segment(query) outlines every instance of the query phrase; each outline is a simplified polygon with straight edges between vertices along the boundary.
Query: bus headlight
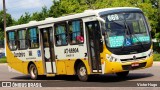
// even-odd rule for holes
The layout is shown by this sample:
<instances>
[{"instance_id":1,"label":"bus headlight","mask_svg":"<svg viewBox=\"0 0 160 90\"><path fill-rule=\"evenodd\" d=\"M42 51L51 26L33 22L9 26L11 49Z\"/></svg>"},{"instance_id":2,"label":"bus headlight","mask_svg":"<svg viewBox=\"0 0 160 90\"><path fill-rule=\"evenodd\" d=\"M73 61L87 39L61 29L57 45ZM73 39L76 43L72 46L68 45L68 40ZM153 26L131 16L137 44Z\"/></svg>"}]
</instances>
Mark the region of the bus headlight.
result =
<instances>
[{"instance_id":1,"label":"bus headlight","mask_svg":"<svg viewBox=\"0 0 160 90\"><path fill-rule=\"evenodd\" d=\"M111 62L121 62L120 59L116 58L117 57L114 57L111 55L106 54L106 59L107 59Z\"/></svg>"}]
</instances>

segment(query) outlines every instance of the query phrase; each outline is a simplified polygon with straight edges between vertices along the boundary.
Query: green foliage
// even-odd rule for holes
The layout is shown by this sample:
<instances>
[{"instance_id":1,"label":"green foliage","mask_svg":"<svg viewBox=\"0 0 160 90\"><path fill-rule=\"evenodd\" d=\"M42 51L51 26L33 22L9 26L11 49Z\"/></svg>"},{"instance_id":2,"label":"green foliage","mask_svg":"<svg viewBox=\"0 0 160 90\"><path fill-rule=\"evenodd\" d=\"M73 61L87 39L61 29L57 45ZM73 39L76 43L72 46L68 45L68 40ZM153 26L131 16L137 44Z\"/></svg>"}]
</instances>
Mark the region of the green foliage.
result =
<instances>
[{"instance_id":1,"label":"green foliage","mask_svg":"<svg viewBox=\"0 0 160 90\"><path fill-rule=\"evenodd\" d=\"M52 5L50 10L49 11L49 16L52 17L58 17L62 15L65 11L64 8L62 8L59 1L57 2L54 1L54 4Z\"/></svg>"},{"instance_id":2,"label":"green foliage","mask_svg":"<svg viewBox=\"0 0 160 90\"><path fill-rule=\"evenodd\" d=\"M160 54L153 54L153 60L156 61L160 61Z\"/></svg>"},{"instance_id":3,"label":"green foliage","mask_svg":"<svg viewBox=\"0 0 160 90\"><path fill-rule=\"evenodd\" d=\"M117 7L137 7L141 8L145 15L147 17L152 28L152 32L151 32L154 38L155 36L155 32L156 32L158 28L158 24L160 20L158 19L159 17L157 11L158 13L158 9L153 7L155 5L155 1L145 0L61 0L60 2L58 1L59 2L54 1L54 3L50 9L49 11L50 11L49 15L53 17L56 17L63 16L63 15L75 13L82 12L87 9L98 9L102 8Z\"/></svg>"},{"instance_id":4,"label":"green foliage","mask_svg":"<svg viewBox=\"0 0 160 90\"><path fill-rule=\"evenodd\" d=\"M13 24L13 20L10 14L7 13L6 16L6 22L7 20L6 24L7 26L11 26ZM4 26L3 25L3 11L0 11L0 27L3 31Z\"/></svg>"},{"instance_id":5,"label":"green foliage","mask_svg":"<svg viewBox=\"0 0 160 90\"><path fill-rule=\"evenodd\" d=\"M2 57L1 59L0 57L0 63L6 63L7 62L6 57Z\"/></svg>"},{"instance_id":6,"label":"green foliage","mask_svg":"<svg viewBox=\"0 0 160 90\"><path fill-rule=\"evenodd\" d=\"M18 19L17 21L13 20L9 14L7 15L8 17L7 26L22 24L27 23L32 20L34 20L38 21L43 20L48 17L58 17L70 14L73 14L83 12L84 10L91 9L97 9L113 7L138 7L142 9L146 17L147 17L152 28L151 34L152 32L152 37L160 38L160 34L155 34L160 32L160 27L157 25L160 25L160 0L53 0L53 4L50 8L49 10L45 7L44 6L40 12L36 12L32 14L27 13L27 12ZM1 13L3 12L0 12L0 30L3 30L2 16Z\"/></svg>"},{"instance_id":7,"label":"green foliage","mask_svg":"<svg viewBox=\"0 0 160 90\"><path fill-rule=\"evenodd\" d=\"M160 53L160 43L158 42L153 42L153 49L154 53Z\"/></svg>"},{"instance_id":8,"label":"green foliage","mask_svg":"<svg viewBox=\"0 0 160 90\"><path fill-rule=\"evenodd\" d=\"M18 20L16 23L17 24L24 24L29 22L30 20L31 22L31 15L29 13L25 12L25 15L22 15Z\"/></svg>"},{"instance_id":9,"label":"green foliage","mask_svg":"<svg viewBox=\"0 0 160 90\"><path fill-rule=\"evenodd\" d=\"M160 25L159 27L160 23L160 0L150 0L154 9L155 7L157 9L157 13L155 15L157 16L155 16L157 22L158 22L155 28L156 28L154 32L155 33L155 37L159 40L160 40ZM154 21L155 19L152 19L154 23Z\"/></svg>"},{"instance_id":10,"label":"green foliage","mask_svg":"<svg viewBox=\"0 0 160 90\"><path fill-rule=\"evenodd\" d=\"M4 40L4 25L3 22L4 24L3 17L3 11L0 11L0 40ZM11 15L7 13L6 16L6 25L7 27L13 25L14 20L12 19Z\"/></svg>"},{"instance_id":11,"label":"green foliage","mask_svg":"<svg viewBox=\"0 0 160 90\"><path fill-rule=\"evenodd\" d=\"M36 12L32 14L31 19L31 20L35 20L38 21L43 20L48 17L49 17L49 13L47 9L47 7L43 7L41 12Z\"/></svg>"}]
</instances>

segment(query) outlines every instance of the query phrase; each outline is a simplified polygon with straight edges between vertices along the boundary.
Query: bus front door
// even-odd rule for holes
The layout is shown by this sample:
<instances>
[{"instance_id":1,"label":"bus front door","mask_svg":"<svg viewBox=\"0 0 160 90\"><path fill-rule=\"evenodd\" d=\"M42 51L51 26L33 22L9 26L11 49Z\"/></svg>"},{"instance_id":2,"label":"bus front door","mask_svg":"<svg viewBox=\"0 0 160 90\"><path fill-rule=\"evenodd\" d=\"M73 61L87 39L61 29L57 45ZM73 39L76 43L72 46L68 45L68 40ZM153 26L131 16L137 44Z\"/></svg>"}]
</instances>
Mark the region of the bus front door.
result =
<instances>
[{"instance_id":1,"label":"bus front door","mask_svg":"<svg viewBox=\"0 0 160 90\"><path fill-rule=\"evenodd\" d=\"M85 23L86 27L87 38L88 40L87 39L88 46L88 50L90 62L92 67L91 68L93 73L96 72L101 72L101 65L100 54L102 51L101 49L103 45L101 41L102 40L101 37L99 22L97 21L90 21L92 22L87 22Z\"/></svg>"},{"instance_id":2,"label":"bus front door","mask_svg":"<svg viewBox=\"0 0 160 90\"><path fill-rule=\"evenodd\" d=\"M49 74L56 73L56 69L55 58L54 50L53 37L53 29L51 28L43 28L45 29L41 29L41 36L42 44L43 58L43 62L46 64L44 65L46 69L46 73Z\"/></svg>"}]
</instances>

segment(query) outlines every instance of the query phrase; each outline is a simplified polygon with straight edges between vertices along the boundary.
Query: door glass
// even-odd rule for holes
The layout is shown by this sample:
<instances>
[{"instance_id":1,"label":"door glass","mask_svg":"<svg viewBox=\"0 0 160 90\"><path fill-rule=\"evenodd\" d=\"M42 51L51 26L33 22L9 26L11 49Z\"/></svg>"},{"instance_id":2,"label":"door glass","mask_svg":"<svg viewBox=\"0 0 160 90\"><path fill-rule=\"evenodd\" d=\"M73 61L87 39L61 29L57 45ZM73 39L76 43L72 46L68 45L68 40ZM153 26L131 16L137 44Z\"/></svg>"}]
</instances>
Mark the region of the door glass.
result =
<instances>
[{"instance_id":1,"label":"door glass","mask_svg":"<svg viewBox=\"0 0 160 90\"><path fill-rule=\"evenodd\" d=\"M88 34L89 44L90 54L91 58L89 59L91 59L92 67L93 70L100 70L100 66L99 68L100 64L100 44L101 36L99 27L99 23L97 21L93 21L91 22L87 22L86 25L87 30Z\"/></svg>"},{"instance_id":2,"label":"door glass","mask_svg":"<svg viewBox=\"0 0 160 90\"><path fill-rule=\"evenodd\" d=\"M49 47L49 41L48 32L45 28L43 31L43 39L44 47Z\"/></svg>"},{"instance_id":3,"label":"door glass","mask_svg":"<svg viewBox=\"0 0 160 90\"><path fill-rule=\"evenodd\" d=\"M45 29L43 31L43 41L44 45L43 43L44 48L44 52L45 60L47 61L51 61L50 58L50 54L49 41L48 31L49 30Z\"/></svg>"},{"instance_id":4,"label":"door glass","mask_svg":"<svg viewBox=\"0 0 160 90\"><path fill-rule=\"evenodd\" d=\"M41 30L43 43L44 58L45 62L46 70L47 73L55 73L55 67L54 69L55 66L54 59L55 61L54 54L53 39L53 32L52 28L45 28Z\"/></svg>"},{"instance_id":5,"label":"door glass","mask_svg":"<svg viewBox=\"0 0 160 90\"><path fill-rule=\"evenodd\" d=\"M94 24L90 23L88 25L88 30L89 36L88 34L89 38L89 41L90 45L89 43L90 47L91 56L92 64L92 68L95 69L96 69L96 61L95 52L94 48L95 50L94 43L94 38L93 25Z\"/></svg>"}]
</instances>

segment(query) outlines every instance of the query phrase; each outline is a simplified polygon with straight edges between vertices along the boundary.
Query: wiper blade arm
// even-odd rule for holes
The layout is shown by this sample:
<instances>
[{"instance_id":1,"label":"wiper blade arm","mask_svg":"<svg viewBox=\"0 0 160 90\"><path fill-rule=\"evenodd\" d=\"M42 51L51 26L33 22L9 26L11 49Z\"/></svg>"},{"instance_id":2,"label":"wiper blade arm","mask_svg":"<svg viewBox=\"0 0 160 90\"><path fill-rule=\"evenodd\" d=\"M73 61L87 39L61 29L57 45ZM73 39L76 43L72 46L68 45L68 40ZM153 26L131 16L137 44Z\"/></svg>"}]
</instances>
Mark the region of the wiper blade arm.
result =
<instances>
[{"instance_id":1,"label":"wiper blade arm","mask_svg":"<svg viewBox=\"0 0 160 90\"><path fill-rule=\"evenodd\" d=\"M126 30L129 30L127 26L126 22L124 22L126 28L125 29L125 35L124 40L122 47L121 51L122 49L123 51L126 40L125 42L125 40L128 39L127 36L127 31Z\"/></svg>"},{"instance_id":2,"label":"wiper blade arm","mask_svg":"<svg viewBox=\"0 0 160 90\"><path fill-rule=\"evenodd\" d=\"M138 41L141 45L143 49L145 49L143 45L143 44L135 34L132 34Z\"/></svg>"},{"instance_id":3,"label":"wiper blade arm","mask_svg":"<svg viewBox=\"0 0 160 90\"><path fill-rule=\"evenodd\" d=\"M135 39L136 38L142 47L144 49L145 49L142 43L139 39L135 34L131 34L130 32L131 35L130 35L132 39L134 35ZM131 31L130 27L126 24L127 30ZM133 36L132 37L132 35L133 35Z\"/></svg>"}]
</instances>

